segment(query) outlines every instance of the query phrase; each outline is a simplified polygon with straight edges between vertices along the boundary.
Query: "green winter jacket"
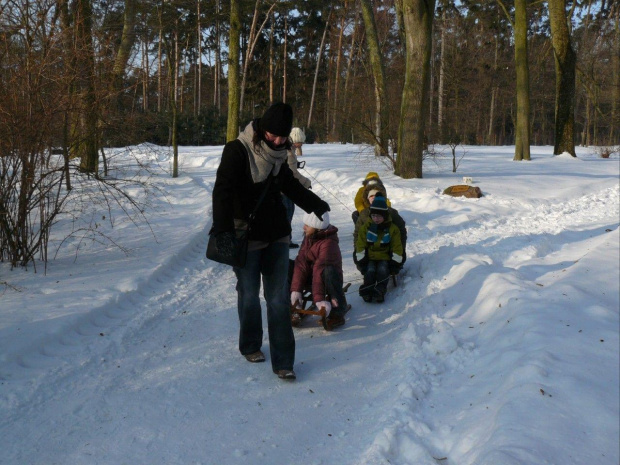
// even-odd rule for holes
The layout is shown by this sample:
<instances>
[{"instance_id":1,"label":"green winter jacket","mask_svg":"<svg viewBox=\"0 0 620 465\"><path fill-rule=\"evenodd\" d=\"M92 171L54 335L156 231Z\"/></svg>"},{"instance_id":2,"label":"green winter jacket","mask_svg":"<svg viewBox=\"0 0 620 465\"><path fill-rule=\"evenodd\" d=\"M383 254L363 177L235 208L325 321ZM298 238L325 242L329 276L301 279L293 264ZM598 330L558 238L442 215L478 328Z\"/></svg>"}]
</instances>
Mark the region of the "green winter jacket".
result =
<instances>
[{"instance_id":1,"label":"green winter jacket","mask_svg":"<svg viewBox=\"0 0 620 465\"><path fill-rule=\"evenodd\" d=\"M387 220L379 225L375 234L372 227L375 223L370 218L362 224L359 229L355 244L355 254L358 262L364 257L366 250L369 260L380 261L394 260L402 265L404 257L404 252L399 228L392 223L390 215Z\"/></svg>"},{"instance_id":2,"label":"green winter jacket","mask_svg":"<svg viewBox=\"0 0 620 465\"><path fill-rule=\"evenodd\" d=\"M403 253L406 249L407 237L407 230L405 222L397 210L390 207L388 207L390 218L393 224L397 226L400 232L400 237L403 249ZM354 241L354 245L355 247L355 242L358 236L358 232L362 225L369 221L373 221L370 218L370 208L366 208L361 211L355 224L353 235ZM407 259L406 254L403 254L403 265Z\"/></svg>"}]
</instances>

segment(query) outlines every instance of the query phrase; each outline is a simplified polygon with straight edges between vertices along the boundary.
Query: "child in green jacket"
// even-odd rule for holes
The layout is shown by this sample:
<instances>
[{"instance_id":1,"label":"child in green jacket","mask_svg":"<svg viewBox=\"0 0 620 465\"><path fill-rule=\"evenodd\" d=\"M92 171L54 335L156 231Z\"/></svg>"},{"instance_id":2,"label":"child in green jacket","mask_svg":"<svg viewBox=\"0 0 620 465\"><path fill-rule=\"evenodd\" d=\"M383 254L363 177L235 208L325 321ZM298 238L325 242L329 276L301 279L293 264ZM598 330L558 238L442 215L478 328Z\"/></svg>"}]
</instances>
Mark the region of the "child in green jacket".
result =
<instances>
[{"instance_id":1,"label":"child in green jacket","mask_svg":"<svg viewBox=\"0 0 620 465\"><path fill-rule=\"evenodd\" d=\"M383 302L389 278L391 272L400 270L404 259L404 252L399 229L392 221L385 197L376 196L370 207L370 217L359 229L355 244L354 260L359 270L364 276L364 281L359 292L365 302L371 302L374 298L376 302Z\"/></svg>"}]
</instances>

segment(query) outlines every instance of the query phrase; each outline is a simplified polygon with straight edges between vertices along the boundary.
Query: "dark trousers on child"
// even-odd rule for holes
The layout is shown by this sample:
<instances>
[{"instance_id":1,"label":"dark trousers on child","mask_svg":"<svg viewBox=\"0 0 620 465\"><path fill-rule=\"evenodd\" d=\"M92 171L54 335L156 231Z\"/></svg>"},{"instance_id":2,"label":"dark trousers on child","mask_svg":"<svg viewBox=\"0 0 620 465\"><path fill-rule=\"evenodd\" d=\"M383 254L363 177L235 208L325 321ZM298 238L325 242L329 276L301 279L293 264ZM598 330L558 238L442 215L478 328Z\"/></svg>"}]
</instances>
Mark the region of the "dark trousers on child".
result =
<instances>
[{"instance_id":1,"label":"dark trousers on child","mask_svg":"<svg viewBox=\"0 0 620 465\"><path fill-rule=\"evenodd\" d=\"M371 259L363 272L364 278L363 286L361 287L359 292L361 297L368 296L383 298L386 292L390 274L389 269L389 262L382 260L376 261Z\"/></svg>"},{"instance_id":2,"label":"dark trousers on child","mask_svg":"<svg viewBox=\"0 0 620 465\"><path fill-rule=\"evenodd\" d=\"M338 302L338 306L332 306L331 315L334 316L344 316L347 310L347 305L346 298L343 291L343 281L340 275L333 266L329 265L324 269L322 275L325 288L329 297L336 300Z\"/></svg>"}]
</instances>

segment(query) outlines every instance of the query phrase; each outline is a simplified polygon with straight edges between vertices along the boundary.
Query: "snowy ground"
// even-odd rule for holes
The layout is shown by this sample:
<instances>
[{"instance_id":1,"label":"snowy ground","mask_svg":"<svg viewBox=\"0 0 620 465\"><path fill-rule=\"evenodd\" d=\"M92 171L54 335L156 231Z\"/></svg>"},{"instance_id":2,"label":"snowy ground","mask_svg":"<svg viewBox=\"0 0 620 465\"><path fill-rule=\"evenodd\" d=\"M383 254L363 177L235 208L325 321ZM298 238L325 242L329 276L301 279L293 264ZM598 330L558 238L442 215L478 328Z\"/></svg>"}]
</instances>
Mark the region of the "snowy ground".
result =
<instances>
[{"instance_id":1,"label":"snowy ground","mask_svg":"<svg viewBox=\"0 0 620 465\"><path fill-rule=\"evenodd\" d=\"M532 162L512 162L513 147L466 147L457 173L452 173L450 158L425 162L424 180L400 180L356 145L304 145L305 174L313 179L313 190L330 203L332 223L339 227L346 280L353 283L347 297L353 307L343 329L328 333L311 321L297 330L296 383L280 381L271 371L270 363L249 365L238 353L235 281L231 269L203 258L211 219L211 193L222 147L198 147L181 149L181 176L173 180L161 171L155 181L169 193L156 199L148 217L152 229L119 220L110 232L129 252L108 245L80 243L68 241L43 274L0 266L0 341L0 464L237 464L568 465L619 465L619 448L619 279L619 158L600 159L592 149L578 149L579 158L551 157L551 147L532 147ZM382 304L365 304L356 293L361 279L351 260L353 195L368 171L379 171L390 198L409 226L406 273ZM478 200L442 196L443 188L461 182L468 175L486 196ZM296 210L294 240L301 241L302 210ZM150 159L167 169L168 158Z\"/></svg>"}]
</instances>

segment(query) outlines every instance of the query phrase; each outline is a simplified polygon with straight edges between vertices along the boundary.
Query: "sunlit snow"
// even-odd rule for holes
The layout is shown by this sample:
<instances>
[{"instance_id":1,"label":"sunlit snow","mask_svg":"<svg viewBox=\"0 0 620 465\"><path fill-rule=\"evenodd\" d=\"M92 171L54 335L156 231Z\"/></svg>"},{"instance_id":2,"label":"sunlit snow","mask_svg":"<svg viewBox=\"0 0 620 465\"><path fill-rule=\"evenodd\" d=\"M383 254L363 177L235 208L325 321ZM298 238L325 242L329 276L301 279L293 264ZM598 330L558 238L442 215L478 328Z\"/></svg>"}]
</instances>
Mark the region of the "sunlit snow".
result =
<instances>
[{"instance_id":1,"label":"sunlit snow","mask_svg":"<svg viewBox=\"0 0 620 465\"><path fill-rule=\"evenodd\" d=\"M352 282L347 297L352 307L344 327L327 333L311 319L295 331L297 382L282 382L272 373L270 363L250 364L238 353L235 279L231 269L204 259L211 218L211 194L222 147L189 147L180 149L180 178L170 178L170 150L140 155L154 168L153 182L167 192L153 199L147 225L118 220L113 230L105 220L101 225L129 254L110 244L83 242L67 241L45 272L0 266L0 464L233 464L570 465L617 465L619 461L619 298L619 158L600 159L594 149L578 148L578 159L565 154L553 158L551 147L532 147L532 161L513 162L514 147L457 147L464 156L454 174L448 147L443 158L424 161L424 179L400 179L361 146L336 144L304 145L305 175L312 179L313 190L331 205L331 223L338 227L346 282ZM384 304L367 304L356 294L362 279L352 262L353 197L368 171L379 171L392 204L408 223L407 264L397 287L390 286ZM454 198L441 194L447 186L463 183L464 178L485 193L481 199ZM296 208L293 240L301 242L303 211ZM65 236L69 225L59 224L49 245L52 250Z\"/></svg>"}]
</instances>

